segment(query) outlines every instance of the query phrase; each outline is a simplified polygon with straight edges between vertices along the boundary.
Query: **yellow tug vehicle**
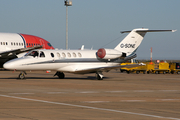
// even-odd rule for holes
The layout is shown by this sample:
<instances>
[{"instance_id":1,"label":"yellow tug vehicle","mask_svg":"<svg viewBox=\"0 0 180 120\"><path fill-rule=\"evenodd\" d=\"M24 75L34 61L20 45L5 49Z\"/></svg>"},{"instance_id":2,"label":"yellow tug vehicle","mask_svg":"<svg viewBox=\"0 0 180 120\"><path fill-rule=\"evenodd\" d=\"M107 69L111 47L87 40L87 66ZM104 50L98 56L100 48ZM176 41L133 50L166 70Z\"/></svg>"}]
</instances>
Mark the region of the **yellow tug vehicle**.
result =
<instances>
[{"instance_id":1,"label":"yellow tug vehicle","mask_svg":"<svg viewBox=\"0 0 180 120\"><path fill-rule=\"evenodd\" d=\"M122 72L126 71L129 75L129 73L134 73L135 72L137 74L141 73L145 74L150 71L154 69L154 63L152 62L147 62L143 63L146 64L144 66L140 66L131 68L121 68L120 71ZM136 63L122 63L121 65L135 64L138 64Z\"/></svg>"},{"instance_id":2,"label":"yellow tug vehicle","mask_svg":"<svg viewBox=\"0 0 180 120\"><path fill-rule=\"evenodd\" d=\"M161 62L158 64L154 64L154 68L146 72L149 73L153 73L157 74L164 73L162 74L170 73L169 64L170 63L165 62Z\"/></svg>"},{"instance_id":3,"label":"yellow tug vehicle","mask_svg":"<svg viewBox=\"0 0 180 120\"><path fill-rule=\"evenodd\" d=\"M134 73L138 74L141 73L145 74L148 73L146 74L152 73L157 74L164 73L162 74L170 73L174 74L175 73L180 74L180 63L175 62L173 63L168 63L163 61L159 63L149 62L144 62L144 64L146 65L137 67L129 68L122 68L121 67L120 72L124 72L125 70L128 74L130 73ZM137 63L123 63L121 65L135 64Z\"/></svg>"},{"instance_id":4,"label":"yellow tug vehicle","mask_svg":"<svg viewBox=\"0 0 180 120\"><path fill-rule=\"evenodd\" d=\"M169 63L170 65L171 74L178 73L176 74L180 74L180 63L176 62L172 62L174 63Z\"/></svg>"}]
</instances>

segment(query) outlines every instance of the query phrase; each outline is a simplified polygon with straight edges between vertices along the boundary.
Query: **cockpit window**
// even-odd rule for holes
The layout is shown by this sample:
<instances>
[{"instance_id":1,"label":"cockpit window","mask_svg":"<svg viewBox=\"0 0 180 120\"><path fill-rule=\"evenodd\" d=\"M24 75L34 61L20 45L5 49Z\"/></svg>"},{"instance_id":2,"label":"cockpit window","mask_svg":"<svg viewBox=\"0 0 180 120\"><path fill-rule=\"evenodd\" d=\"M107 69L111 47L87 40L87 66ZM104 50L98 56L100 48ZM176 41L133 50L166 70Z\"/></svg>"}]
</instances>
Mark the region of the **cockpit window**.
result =
<instances>
[{"instance_id":1,"label":"cockpit window","mask_svg":"<svg viewBox=\"0 0 180 120\"><path fill-rule=\"evenodd\" d=\"M48 46L52 47L52 46L49 42L48 44L47 42Z\"/></svg>"},{"instance_id":2,"label":"cockpit window","mask_svg":"<svg viewBox=\"0 0 180 120\"><path fill-rule=\"evenodd\" d=\"M41 50L40 55L40 57L45 57L44 51L43 53Z\"/></svg>"},{"instance_id":3,"label":"cockpit window","mask_svg":"<svg viewBox=\"0 0 180 120\"><path fill-rule=\"evenodd\" d=\"M39 54L38 51L32 51L28 53L25 55L28 56L38 57Z\"/></svg>"}]
</instances>

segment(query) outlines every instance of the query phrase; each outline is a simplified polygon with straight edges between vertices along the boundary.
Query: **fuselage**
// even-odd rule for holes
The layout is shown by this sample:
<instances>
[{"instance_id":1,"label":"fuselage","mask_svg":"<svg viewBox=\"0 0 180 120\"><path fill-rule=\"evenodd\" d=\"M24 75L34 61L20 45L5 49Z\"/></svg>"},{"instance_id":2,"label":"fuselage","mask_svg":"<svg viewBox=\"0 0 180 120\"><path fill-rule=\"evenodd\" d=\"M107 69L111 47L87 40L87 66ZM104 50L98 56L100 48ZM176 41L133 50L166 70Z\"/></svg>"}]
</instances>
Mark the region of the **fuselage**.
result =
<instances>
[{"instance_id":1,"label":"fuselage","mask_svg":"<svg viewBox=\"0 0 180 120\"><path fill-rule=\"evenodd\" d=\"M96 54L97 52L97 50L35 50L37 51L32 51L27 54L24 56L23 57L12 60L4 64L4 66L6 69L17 70L24 70L22 71L31 70L52 70L64 72L79 73L83 73L96 72L90 69L93 69L102 67L113 66L118 65L120 61L119 59L117 60L108 60L106 61L98 58Z\"/></svg>"}]
</instances>

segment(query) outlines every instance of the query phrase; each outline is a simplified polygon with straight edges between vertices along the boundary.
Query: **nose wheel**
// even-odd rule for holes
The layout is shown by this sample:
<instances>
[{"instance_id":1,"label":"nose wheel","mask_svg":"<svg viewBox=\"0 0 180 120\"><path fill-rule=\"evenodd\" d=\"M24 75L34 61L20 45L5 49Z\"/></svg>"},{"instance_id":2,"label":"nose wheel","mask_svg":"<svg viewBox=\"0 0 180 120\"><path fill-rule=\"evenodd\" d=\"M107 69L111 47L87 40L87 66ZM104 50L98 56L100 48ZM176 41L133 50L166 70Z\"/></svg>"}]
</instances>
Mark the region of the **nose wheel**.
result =
<instances>
[{"instance_id":1,"label":"nose wheel","mask_svg":"<svg viewBox=\"0 0 180 120\"><path fill-rule=\"evenodd\" d=\"M18 78L21 79L25 79L26 72L24 71L23 71L19 74Z\"/></svg>"}]
</instances>

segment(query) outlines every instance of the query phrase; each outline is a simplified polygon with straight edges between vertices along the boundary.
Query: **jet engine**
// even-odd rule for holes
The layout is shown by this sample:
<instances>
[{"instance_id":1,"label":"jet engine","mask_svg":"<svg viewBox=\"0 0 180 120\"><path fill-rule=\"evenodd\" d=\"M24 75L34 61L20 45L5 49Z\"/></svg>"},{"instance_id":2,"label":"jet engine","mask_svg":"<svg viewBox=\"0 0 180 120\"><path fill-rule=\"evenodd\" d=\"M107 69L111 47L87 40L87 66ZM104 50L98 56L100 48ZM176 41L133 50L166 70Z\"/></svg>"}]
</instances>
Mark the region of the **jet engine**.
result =
<instances>
[{"instance_id":1,"label":"jet engine","mask_svg":"<svg viewBox=\"0 0 180 120\"><path fill-rule=\"evenodd\" d=\"M126 53L123 53L114 49L108 49L100 48L97 52L97 56L102 59L113 59L121 57L126 57L124 54Z\"/></svg>"}]
</instances>

